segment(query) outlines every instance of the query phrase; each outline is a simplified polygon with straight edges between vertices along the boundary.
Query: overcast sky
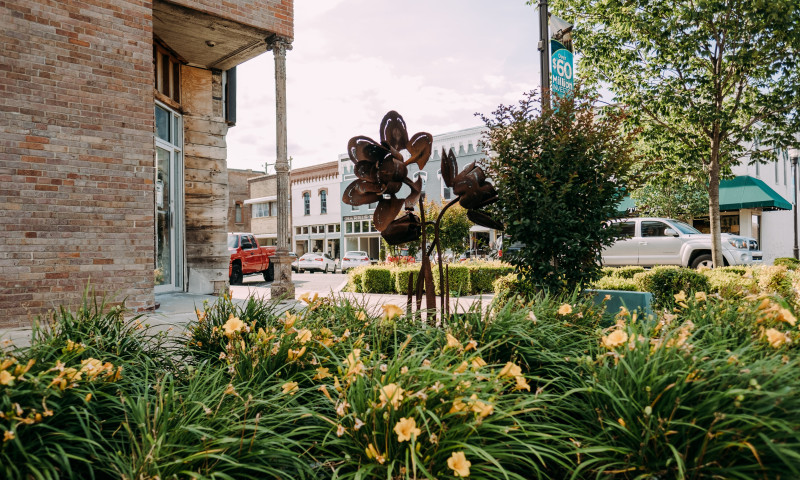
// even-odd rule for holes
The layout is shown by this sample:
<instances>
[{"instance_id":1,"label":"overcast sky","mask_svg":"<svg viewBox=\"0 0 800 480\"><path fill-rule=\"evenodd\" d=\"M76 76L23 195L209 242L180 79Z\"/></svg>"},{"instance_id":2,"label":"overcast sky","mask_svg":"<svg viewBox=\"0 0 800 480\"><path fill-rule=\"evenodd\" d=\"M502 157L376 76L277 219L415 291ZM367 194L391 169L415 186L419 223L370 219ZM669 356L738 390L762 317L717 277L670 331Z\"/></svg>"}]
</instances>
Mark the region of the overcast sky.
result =
<instances>
[{"instance_id":1,"label":"overcast sky","mask_svg":"<svg viewBox=\"0 0 800 480\"><path fill-rule=\"evenodd\" d=\"M515 104L525 92L539 87L537 10L519 0L295 0L295 36L292 50L287 53L288 155L293 158L292 168L297 168L336 160L353 136L364 135L377 139L379 123L386 112L396 109L404 118L411 134L422 130L436 135L483 124L475 113L490 114L500 104ZM265 162L274 163L276 155L274 59L270 51L237 68L237 123L227 134L229 168L263 171Z\"/></svg>"}]
</instances>

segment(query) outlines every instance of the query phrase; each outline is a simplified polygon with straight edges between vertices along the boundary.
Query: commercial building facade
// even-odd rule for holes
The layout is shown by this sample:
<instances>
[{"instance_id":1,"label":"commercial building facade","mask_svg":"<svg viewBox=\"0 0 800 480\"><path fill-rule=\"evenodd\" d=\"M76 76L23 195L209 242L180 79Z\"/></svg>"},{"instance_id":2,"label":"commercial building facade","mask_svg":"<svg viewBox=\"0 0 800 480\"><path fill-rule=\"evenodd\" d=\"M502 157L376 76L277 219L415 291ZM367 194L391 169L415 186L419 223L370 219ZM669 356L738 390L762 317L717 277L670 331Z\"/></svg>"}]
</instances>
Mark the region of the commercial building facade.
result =
<instances>
[{"instance_id":1,"label":"commercial building facade","mask_svg":"<svg viewBox=\"0 0 800 480\"><path fill-rule=\"evenodd\" d=\"M0 5L0 41L4 48L0 77L0 189L2 250L0 254L1 327L21 326L61 304L77 304L88 282L102 295L124 301L136 311L155 307L155 292L180 291L211 293L227 286L228 177L225 142L226 131L235 121L235 66L266 51L270 45L289 43L293 36L293 0L233 0L226 2L187 0L144 2L121 0L95 2L27 0L13 0Z\"/></svg>"}]
</instances>

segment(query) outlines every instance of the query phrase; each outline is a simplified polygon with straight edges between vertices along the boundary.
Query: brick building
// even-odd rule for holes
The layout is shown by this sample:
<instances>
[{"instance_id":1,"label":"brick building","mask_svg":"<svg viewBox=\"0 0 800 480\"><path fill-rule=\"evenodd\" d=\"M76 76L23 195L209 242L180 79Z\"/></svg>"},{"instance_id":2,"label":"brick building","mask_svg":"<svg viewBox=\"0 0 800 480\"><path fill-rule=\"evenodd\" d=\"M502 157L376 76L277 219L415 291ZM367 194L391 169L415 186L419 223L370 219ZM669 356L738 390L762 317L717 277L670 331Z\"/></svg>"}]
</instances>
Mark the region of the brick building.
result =
<instances>
[{"instance_id":1,"label":"brick building","mask_svg":"<svg viewBox=\"0 0 800 480\"><path fill-rule=\"evenodd\" d=\"M126 300L128 306L138 310L154 307L156 291L215 292L227 284L228 177L224 136L235 119L235 66L272 48L277 62L283 62L293 34L293 0L182 0L143 2L136 0L77 1L11 0L0 3L0 208L0 327L19 326L61 304L77 304L88 281L100 294Z\"/></svg>"},{"instance_id":2,"label":"brick building","mask_svg":"<svg viewBox=\"0 0 800 480\"><path fill-rule=\"evenodd\" d=\"M251 212L245 203L249 197L249 179L258 177L263 174L252 170L228 169L228 189L229 193L228 220L228 232L251 232Z\"/></svg>"}]
</instances>

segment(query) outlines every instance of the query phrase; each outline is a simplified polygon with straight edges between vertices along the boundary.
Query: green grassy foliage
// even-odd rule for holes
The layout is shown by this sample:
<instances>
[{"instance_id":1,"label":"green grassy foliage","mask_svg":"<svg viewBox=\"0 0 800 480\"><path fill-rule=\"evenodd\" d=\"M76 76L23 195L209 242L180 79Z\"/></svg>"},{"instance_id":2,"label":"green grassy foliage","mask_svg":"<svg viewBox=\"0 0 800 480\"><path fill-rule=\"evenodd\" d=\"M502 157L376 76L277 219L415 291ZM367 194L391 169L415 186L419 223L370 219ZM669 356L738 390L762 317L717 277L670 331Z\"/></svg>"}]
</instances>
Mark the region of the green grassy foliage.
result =
<instances>
[{"instance_id":1,"label":"green grassy foliage","mask_svg":"<svg viewBox=\"0 0 800 480\"><path fill-rule=\"evenodd\" d=\"M6 349L0 359L0 453L3 479L118 478L237 478L358 479L455 478L494 479L797 478L800 474L800 337L793 304L781 295L761 292L723 296L699 292L674 298L674 309L645 320L620 311L607 327L602 306L578 296L504 296L504 302L460 312L435 324L390 305L373 310L343 298L304 296L299 307L281 312L280 304L254 299L239 304L226 297L200 307L183 340L154 335L122 309L88 301L76 312L63 309L35 333L30 347ZM496 285L514 285L515 275L498 278Z\"/></svg>"}]
</instances>

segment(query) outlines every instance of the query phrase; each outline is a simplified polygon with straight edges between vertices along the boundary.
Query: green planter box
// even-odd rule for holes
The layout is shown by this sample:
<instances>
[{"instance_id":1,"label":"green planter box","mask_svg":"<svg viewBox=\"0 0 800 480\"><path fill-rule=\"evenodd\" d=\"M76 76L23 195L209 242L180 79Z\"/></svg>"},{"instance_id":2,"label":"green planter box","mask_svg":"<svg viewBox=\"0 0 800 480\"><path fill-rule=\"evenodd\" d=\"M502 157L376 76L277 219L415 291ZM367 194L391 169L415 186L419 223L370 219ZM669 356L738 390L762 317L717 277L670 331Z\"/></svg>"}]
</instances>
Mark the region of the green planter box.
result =
<instances>
[{"instance_id":1,"label":"green planter box","mask_svg":"<svg viewBox=\"0 0 800 480\"><path fill-rule=\"evenodd\" d=\"M607 294L610 298L606 303L606 311L609 316L613 316L620 311L620 307L625 306L631 313L636 312L641 316L646 316L654 314L652 307L653 301L653 294L648 292L639 292L619 290L604 290L588 289L583 292L593 295L593 301L598 305L602 303Z\"/></svg>"}]
</instances>

